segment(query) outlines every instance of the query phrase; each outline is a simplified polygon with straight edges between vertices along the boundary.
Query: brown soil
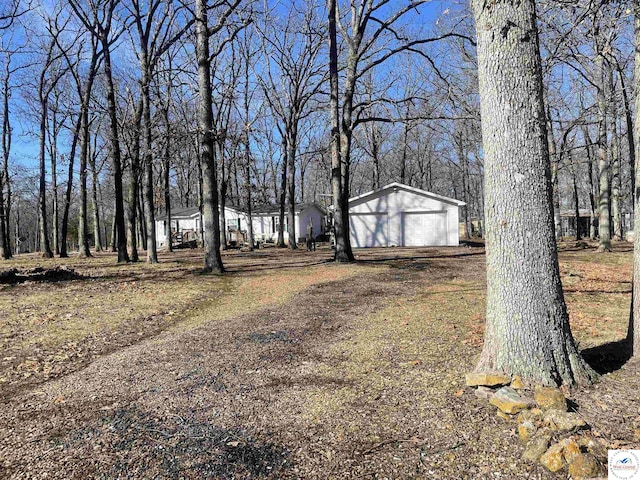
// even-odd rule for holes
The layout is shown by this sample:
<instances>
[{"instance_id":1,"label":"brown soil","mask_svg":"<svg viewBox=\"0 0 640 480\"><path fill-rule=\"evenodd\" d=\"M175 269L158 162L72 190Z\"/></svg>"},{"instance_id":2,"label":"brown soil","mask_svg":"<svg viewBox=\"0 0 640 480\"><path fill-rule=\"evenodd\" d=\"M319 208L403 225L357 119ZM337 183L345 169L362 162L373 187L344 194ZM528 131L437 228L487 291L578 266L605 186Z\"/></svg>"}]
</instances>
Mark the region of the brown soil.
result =
<instances>
[{"instance_id":1,"label":"brown soil","mask_svg":"<svg viewBox=\"0 0 640 480\"><path fill-rule=\"evenodd\" d=\"M472 368L482 343L485 286L482 247L359 250L356 265L334 265L326 247L313 253L266 249L250 253L224 252L229 273L221 277L199 274L202 251L189 250L163 255L161 265L116 265L110 253L89 260L44 261L28 256L6 263L7 268L70 267L82 277L53 284L29 282L0 288L0 395L0 478L132 478L283 478L336 479L351 478L536 479L559 478L540 467L523 463L513 424L496 417L495 410L464 387L464 374ZM601 461L606 463L606 448L639 446L640 365L617 357L614 342L623 339L628 315L631 249L620 243L612 254L600 254L563 244L561 266L574 332L592 362L605 374L599 384L568 391L602 449Z\"/></svg>"}]
</instances>

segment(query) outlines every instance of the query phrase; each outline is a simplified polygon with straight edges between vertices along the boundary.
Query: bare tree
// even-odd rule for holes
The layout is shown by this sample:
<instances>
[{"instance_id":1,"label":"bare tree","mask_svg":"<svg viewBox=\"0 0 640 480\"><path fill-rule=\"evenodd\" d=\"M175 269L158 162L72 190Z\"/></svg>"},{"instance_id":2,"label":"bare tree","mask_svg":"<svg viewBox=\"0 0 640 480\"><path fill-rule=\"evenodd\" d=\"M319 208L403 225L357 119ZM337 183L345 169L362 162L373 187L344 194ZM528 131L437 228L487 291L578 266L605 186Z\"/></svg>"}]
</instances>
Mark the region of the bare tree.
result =
<instances>
[{"instance_id":1,"label":"bare tree","mask_svg":"<svg viewBox=\"0 0 640 480\"><path fill-rule=\"evenodd\" d=\"M220 236L219 205L217 179L216 156L213 133L212 91L211 84L211 58L219 55L226 45L233 40L241 28L234 29L227 38L220 42L216 51L210 52L210 38L220 33L226 28L229 18L239 7L241 0L235 0L229 4L222 2L216 4L218 16L217 21L213 26L209 25L208 16L210 8L206 0L195 0L195 10L194 14L196 34L195 42L196 56L198 67L198 85L199 93L198 120L200 156L203 178L203 218L205 249L204 270L210 272L223 273L224 269L220 252Z\"/></svg>"},{"instance_id":2,"label":"bare tree","mask_svg":"<svg viewBox=\"0 0 640 480\"><path fill-rule=\"evenodd\" d=\"M142 2L138 0L131 0L131 10L138 35L138 56L141 72L142 107L144 150L143 164L144 168L144 202L146 226L147 262L152 263L158 263L155 227L155 210L153 201L154 193L153 168L151 110L151 103L150 86L156 68L160 59L174 43L178 41L193 24L194 19L189 19L181 25L177 26L180 16L181 9L176 9L172 3L161 0L151 0Z\"/></svg>"},{"instance_id":3,"label":"bare tree","mask_svg":"<svg viewBox=\"0 0 640 480\"><path fill-rule=\"evenodd\" d=\"M499 370L548 385L590 382L597 376L582 359L571 334L560 278L552 215L550 174L541 67L534 0L526 0L518 3L502 0L488 4L480 0L472 0L472 6L476 22L483 139L485 156L486 194L487 283L488 288L485 342L477 367L479 371Z\"/></svg>"},{"instance_id":4,"label":"bare tree","mask_svg":"<svg viewBox=\"0 0 640 480\"><path fill-rule=\"evenodd\" d=\"M68 70L60 65L63 54L57 47L59 43L58 39L64 26L59 26L60 16L59 10L51 17L45 19L48 38L45 48L45 57L39 73L37 86L39 111L40 118L39 125L39 200L38 204L40 239L40 249L44 258L52 258L53 254L49 240L49 234L46 195L46 161L47 123L49 112L49 97L55 89L58 83Z\"/></svg>"},{"instance_id":5,"label":"bare tree","mask_svg":"<svg viewBox=\"0 0 640 480\"><path fill-rule=\"evenodd\" d=\"M627 339L632 356L636 357L640 357L640 190L637 185L640 185L640 165L635 165L635 183L636 189L633 196L634 206L634 230L635 234L634 247L633 280L632 303ZM640 113L640 0L634 0L633 4L635 35L635 65L634 69L635 101L634 111L636 120L633 127L633 132L635 148L635 158L637 162L640 157Z\"/></svg>"},{"instance_id":6,"label":"bare tree","mask_svg":"<svg viewBox=\"0 0 640 480\"><path fill-rule=\"evenodd\" d=\"M259 77L265 90L265 97L273 113L278 119L277 125L282 141L284 159L281 189L281 220L279 226L278 246L284 246L283 232L284 192L286 190L288 214L288 245L290 249L297 249L295 221L296 186L296 160L299 149L299 138L300 122L313 111L311 103L322 85L325 77L325 70L320 61L324 31L312 5L307 3L303 7L289 8L287 16L279 21L267 18L268 27L261 32L266 56L269 60L265 65L266 75Z\"/></svg>"},{"instance_id":7,"label":"bare tree","mask_svg":"<svg viewBox=\"0 0 640 480\"><path fill-rule=\"evenodd\" d=\"M112 161L112 171L114 180L115 200L115 208L114 219L116 235L116 243L118 255L118 262L129 262L129 256L127 250L127 241L125 225L122 177L122 163L117 114L117 105L112 71L111 54L110 48L123 31L116 32L113 30L114 22L114 12L121 0L100 0L96 2L90 2L86 12L80 4L80 0L69 0L69 3L77 17L88 31L96 38L102 50L104 75L106 83L107 106L109 118L110 153Z\"/></svg>"}]
</instances>

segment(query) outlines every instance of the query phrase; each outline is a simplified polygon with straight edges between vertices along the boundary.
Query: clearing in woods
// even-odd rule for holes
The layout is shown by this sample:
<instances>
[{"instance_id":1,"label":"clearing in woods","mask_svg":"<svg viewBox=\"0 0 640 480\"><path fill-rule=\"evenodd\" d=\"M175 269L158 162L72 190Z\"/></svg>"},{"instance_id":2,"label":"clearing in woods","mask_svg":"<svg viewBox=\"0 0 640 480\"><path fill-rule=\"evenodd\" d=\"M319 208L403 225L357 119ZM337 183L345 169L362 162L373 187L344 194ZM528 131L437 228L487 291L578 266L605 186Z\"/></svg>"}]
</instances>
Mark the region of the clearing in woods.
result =
<instances>
[{"instance_id":1,"label":"clearing in woods","mask_svg":"<svg viewBox=\"0 0 640 480\"><path fill-rule=\"evenodd\" d=\"M0 478L95 478L446 478L557 478L542 467L523 463L513 424L496 417L495 410L464 387L464 374L471 370L482 343L485 289L483 248L373 249L356 251L357 265L334 265L327 247L314 252L267 249L250 253L224 252L229 273L221 277L199 273L202 251L192 250L162 255L160 265L117 265L111 253L91 259L42 260L30 255L0 264L2 270L71 267L79 278L0 285ZM561 270L574 333L587 357L605 375L598 385L569 391L600 449L600 460L605 463L607 448L638 447L640 440L640 365L636 361L620 367L617 344L626 334L631 285L631 245L619 243L612 254L603 255L568 244L561 246Z\"/></svg>"}]
</instances>

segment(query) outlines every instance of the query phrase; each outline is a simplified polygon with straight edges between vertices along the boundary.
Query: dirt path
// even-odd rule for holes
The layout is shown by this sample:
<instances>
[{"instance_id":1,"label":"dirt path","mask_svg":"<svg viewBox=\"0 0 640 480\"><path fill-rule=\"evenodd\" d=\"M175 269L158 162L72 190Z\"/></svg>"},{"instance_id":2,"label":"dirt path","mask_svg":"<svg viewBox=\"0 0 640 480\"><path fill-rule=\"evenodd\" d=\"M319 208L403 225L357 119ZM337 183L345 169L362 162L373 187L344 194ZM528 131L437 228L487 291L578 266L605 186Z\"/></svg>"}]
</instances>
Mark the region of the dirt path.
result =
<instances>
[{"instance_id":1,"label":"dirt path","mask_svg":"<svg viewBox=\"0 0 640 480\"><path fill-rule=\"evenodd\" d=\"M361 255L358 267L343 278L310 284L283 302L273 302L256 311L221 316L219 302L203 302L182 319L189 328L173 328L140 343L98 358L81 370L8 399L0 410L0 478L48 478L71 479L100 478L281 478L338 479L349 478L538 479L558 477L518 461L521 452L512 425L496 417L493 410L463 387L463 374L470 369L481 344L484 301L483 257L479 249L459 249L401 253L371 252ZM633 414L640 386L637 365L628 365L598 387L574 392L583 405L599 387L599 404L625 419ZM585 408L603 437L618 435L623 441L633 434L632 429L611 431L597 425L599 411ZM260 262L249 268L238 262L235 275L249 275L256 286L269 280L254 271ZM611 390L624 384L629 387L614 399ZM328 269L355 268L330 265Z\"/></svg>"}]
</instances>

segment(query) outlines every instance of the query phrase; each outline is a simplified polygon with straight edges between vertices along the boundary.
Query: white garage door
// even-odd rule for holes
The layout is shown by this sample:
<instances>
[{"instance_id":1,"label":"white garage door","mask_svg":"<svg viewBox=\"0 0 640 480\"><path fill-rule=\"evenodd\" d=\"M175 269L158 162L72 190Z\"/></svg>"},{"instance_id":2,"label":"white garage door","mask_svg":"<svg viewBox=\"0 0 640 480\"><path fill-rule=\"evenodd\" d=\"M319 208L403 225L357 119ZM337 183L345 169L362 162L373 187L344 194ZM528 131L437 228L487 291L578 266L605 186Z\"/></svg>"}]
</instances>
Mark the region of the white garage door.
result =
<instances>
[{"instance_id":1,"label":"white garage door","mask_svg":"<svg viewBox=\"0 0 640 480\"><path fill-rule=\"evenodd\" d=\"M356 214L350 214L350 234L352 247L385 247L389 245L389 239L388 216L386 212L384 213Z\"/></svg>"},{"instance_id":2,"label":"white garage door","mask_svg":"<svg viewBox=\"0 0 640 480\"><path fill-rule=\"evenodd\" d=\"M404 232L403 236L404 242L404 246L447 246L447 219L446 212L419 212L413 213L405 212L403 215L403 222Z\"/></svg>"}]
</instances>

